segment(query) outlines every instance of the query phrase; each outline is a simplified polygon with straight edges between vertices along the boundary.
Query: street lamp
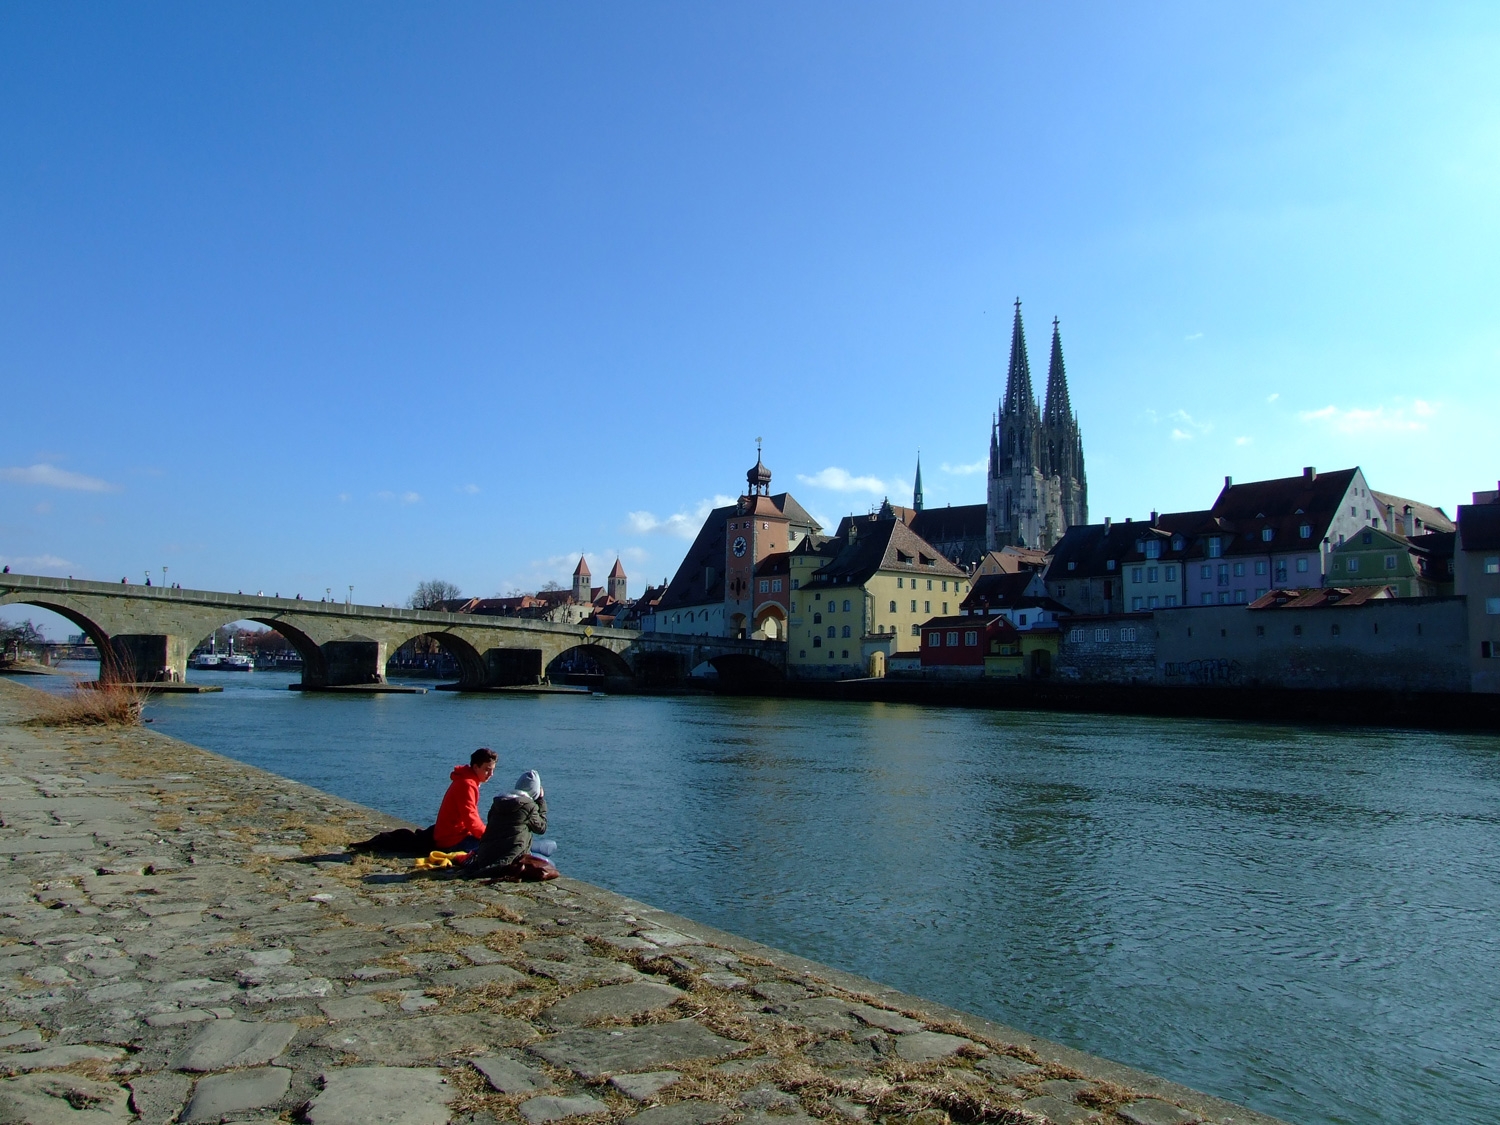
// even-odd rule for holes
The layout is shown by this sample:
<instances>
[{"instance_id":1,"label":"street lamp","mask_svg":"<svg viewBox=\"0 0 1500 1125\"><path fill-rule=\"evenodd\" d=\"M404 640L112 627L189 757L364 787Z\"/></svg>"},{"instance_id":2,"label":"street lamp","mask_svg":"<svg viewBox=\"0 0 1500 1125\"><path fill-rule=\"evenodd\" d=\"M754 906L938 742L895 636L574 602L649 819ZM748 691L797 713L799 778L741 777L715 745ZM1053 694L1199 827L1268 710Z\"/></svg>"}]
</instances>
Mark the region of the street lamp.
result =
<instances>
[{"instance_id":1,"label":"street lamp","mask_svg":"<svg viewBox=\"0 0 1500 1125\"><path fill-rule=\"evenodd\" d=\"M331 587L325 589L325 600L331 603Z\"/></svg>"},{"instance_id":2,"label":"street lamp","mask_svg":"<svg viewBox=\"0 0 1500 1125\"><path fill-rule=\"evenodd\" d=\"M167 577L168 571L168 567L164 564L162 568L163 576L163 586L166 587L168 586Z\"/></svg>"},{"instance_id":3,"label":"street lamp","mask_svg":"<svg viewBox=\"0 0 1500 1125\"><path fill-rule=\"evenodd\" d=\"M352 594L354 586L351 583L348 588L349 593L347 602L345 603L352 606Z\"/></svg>"}]
</instances>

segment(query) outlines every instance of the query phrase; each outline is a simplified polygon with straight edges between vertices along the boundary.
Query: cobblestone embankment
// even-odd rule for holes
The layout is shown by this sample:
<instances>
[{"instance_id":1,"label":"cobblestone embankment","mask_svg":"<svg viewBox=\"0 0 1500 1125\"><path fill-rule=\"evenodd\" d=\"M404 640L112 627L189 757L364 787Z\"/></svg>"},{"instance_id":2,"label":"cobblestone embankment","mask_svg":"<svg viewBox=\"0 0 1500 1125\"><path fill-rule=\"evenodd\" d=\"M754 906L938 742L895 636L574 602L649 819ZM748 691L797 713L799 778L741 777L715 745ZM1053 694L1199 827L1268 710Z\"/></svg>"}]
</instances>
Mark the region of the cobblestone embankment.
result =
<instances>
[{"instance_id":1,"label":"cobblestone embankment","mask_svg":"<svg viewBox=\"0 0 1500 1125\"><path fill-rule=\"evenodd\" d=\"M341 845L397 823L374 811L148 731L44 730L23 725L36 697L29 689L0 681L0 1075L0 1123L303 1121L319 1125L482 1125L494 1121L683 1125L996 1122L1276 1125L1271 1117L736 937L571 879L521 887L408 876L406 862L349 856Z\"/></svg>"}]
</instances>

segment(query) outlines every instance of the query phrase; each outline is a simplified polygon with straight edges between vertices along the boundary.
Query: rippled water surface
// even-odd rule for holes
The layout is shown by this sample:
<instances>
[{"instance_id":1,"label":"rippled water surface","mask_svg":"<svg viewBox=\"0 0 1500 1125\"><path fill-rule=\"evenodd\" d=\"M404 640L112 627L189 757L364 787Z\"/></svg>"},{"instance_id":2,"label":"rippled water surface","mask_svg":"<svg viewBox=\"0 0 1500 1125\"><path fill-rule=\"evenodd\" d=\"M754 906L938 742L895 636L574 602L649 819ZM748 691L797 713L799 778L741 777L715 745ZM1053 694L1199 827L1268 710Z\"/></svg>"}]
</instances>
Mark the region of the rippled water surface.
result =
<instances>
[{"instance_id":1,"label":"rippled water surface","mask_svg":"<svg viewBox=\"0 0 1500 1125\"><path fill-rule=\"evenodd\" d=\"M712 924L1172 1078L1302 1124L1432 1121L1494 1125L1500 1112L1500 739L1480 736L742 699L609 697L319 696L286 691L287 675L218 676L223 695L163 697L148 708L158 730L415 821L431 822L451 768L481 744L501 753L501 779L535 766L546 780L559 865L568 873Z\"/></svg>"}]
</instances>

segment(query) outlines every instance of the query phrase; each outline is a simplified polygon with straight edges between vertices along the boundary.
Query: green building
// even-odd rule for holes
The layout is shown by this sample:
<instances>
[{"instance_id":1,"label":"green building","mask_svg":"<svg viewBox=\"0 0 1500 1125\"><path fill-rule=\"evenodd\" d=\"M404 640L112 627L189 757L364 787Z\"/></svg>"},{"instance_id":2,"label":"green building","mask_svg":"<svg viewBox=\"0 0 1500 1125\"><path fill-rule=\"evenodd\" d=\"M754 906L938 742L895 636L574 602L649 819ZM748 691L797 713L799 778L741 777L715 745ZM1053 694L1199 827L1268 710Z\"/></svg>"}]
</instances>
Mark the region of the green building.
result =
<instances>
[{"instance_id":1,"label":"green building","mask_svg":"<svg viewBox=\"0 0 1500 1125\"><path fill-rule=\"evenodd\" d=\"M1429 597L1452 592L1452 533L1434 532L1410 538L1372 526L1357 532L1332 549L1327 585L1337 587L1390 586L1398 598Z\"/></svg>"}]
</instances>

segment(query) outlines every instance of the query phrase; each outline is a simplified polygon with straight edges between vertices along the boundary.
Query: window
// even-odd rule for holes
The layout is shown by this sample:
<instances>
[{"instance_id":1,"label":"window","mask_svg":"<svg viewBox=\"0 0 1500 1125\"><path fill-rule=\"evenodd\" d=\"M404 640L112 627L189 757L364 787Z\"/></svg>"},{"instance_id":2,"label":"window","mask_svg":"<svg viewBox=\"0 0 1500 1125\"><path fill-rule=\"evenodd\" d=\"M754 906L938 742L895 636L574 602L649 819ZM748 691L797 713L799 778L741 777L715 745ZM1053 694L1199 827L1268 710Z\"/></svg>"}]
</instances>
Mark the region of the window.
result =
<instances>
[{"instance_id":1,"label":"window","mask_svg":"<svg viewBox=\"0 0 1500 1125\"><path fill-rule=\"evenodd\" d=\"M1305 523L1299 526L1299 537L1303 539L1311 539L1312 529L1310 525Z\"/></svg>"},{"instance_id":2,"label":"window","mask_svg":"<svg viewBox=\"0 0 1500 1125\"><path fill-rule=\"evenodd\" d=\"M1176 607L1178 604L1178 599L1176 595L1167 595L1165 601L1165 606L1168 608Z\"/></svg>"},{"instance_id":3,"label":"window","mask_svg":"<svg viewBox=\"0 0 1500 1125\"><path fill-rule=\"evenodd\" d=\"M889 603L889 612L893 613L897 613L897 604L895 600L891 600Z\"/></svg>"},{"instance_id":4,"label":"window","mask_svg":"<svg viewBox=\"0 0 1500 1125\"><path fill-rule=\"evenodd\" d=\"M1211 536L1207 542L1207 555L1211 558L1217 558L1222 556L1222 548L1223 546L1222 537L1216 536Z\"/></svg>"},{"instance_id":5,"label":"window","mask_svg":"<svg viewBox=\"0 0 1500 1125\"><path fill-rule=\"evenodd\" d=\"M1500 573L1500 557L1486 557L1484 561L1484 573L1489 574L1495 574Z\"/></svg>"},{"instance_id":6,"label":"window","mask_svg":"<svg viewBox=\"0 0 1500 1125\"><path fill-rule=\"evenodd\" d=\"M1268 570L1268 563L1264 560L1257 560L1255 564L1255 574L1258 576L1263 576L1267 574Z\"/></svg>"},{"instance_id":7,"label":"window","mask_svg":"<svg viewBox=\"0 0 1500 1125\"><path fill-rule=\"evenodd\" d=\"M917 612L917 602L914 598L910 603L910 612Z\"/></svg>"},{"instance_id":8,"label":"window","mask_svg":"<svg viewBox=\"0 0 1500 1125\"><path fill-rule=\"evenodd\" d=\"M932 632L927 635L927 642L930 647L942 647L942 634L939 632Z\"/></svg>"},{"instance_id":9,"label":"window","mask_svg":"<svg viewBox=\"0 0 1500 1125\"><path fill-rule=\"evenodd\" d=\"M1485 605L1487 614L1492 615L1500 615L1500 597L1491 597L1486 599Z\"/></svg>"},{"instance_id":10,"label":"window","mask_svg":"<svg viewBox=\"0 0 1500 1125\"><path fill-rule=\"evenodd\" d=\"M814 613L813 618L813 624L822 624L822 617L821 613Z\"/></svg>"},{"instance_id":11,"label":"window","mask_svg":"<svg viewBox=\"0 0 1500 1125\"><path fill-rule=\"evenodd\" d=\"M1204 605L1212 605L1214 602L1214 598L1212 593L1206 592L1201 595L1201 603Z\"/></svg>"},{"instance_id":12,"label":"window","mask_svg":"<svg viewBox=\"0 0 1500 1125\"><path fill-rule=\"evenodd\" d=\"M1132 567L1131 576L1132 583L1140 584L1144 578L1144 572L1142 567Z\"/></svg>"},{"instance_id":13,"label":"window","mask_svg":"<svg viewBox=\"0 0 1500 1125\"><path fill-rule=\"evenodd\" d=\"M1112 571L1116 569L1116 559L1108 559L1106 565L1107 570Z\"/></svg>"},{"instance_id":14,"label":"window","mask_svg":"<svg viewBox=\"0 0 1500 1125\"><path fill-rule=\"evenodd\" d=\"M1330 631L1332 636L1339 636L1341 633L1341 626L1338 624L1333 624Z\"/></svg>"},{"instance_id":15,"label":"window","mask_svg":"<svg viewBox=\"0 0 1500 1125\"><path fill-rule=\"evenodd\" d=\"M1211 565L1206 564L1201 567L1201 578L1206 580L1212 578L1213 574L1213 569Z\"/></svg>"},{"instance_id":16,"label":"window","mask_svg":"<svg viewBox=\"0 0 1500 1125\"><path fill-rule=\"evenodd\" d=\"M1168 566L1164 568L1164 580L1168 582L1173 582L1177 581L1177 568L1174 566Z\"/></svg>"},{"instance_id":17,"label":"window","mask_svg":"<svg viewBox=\"0 0 1500 1125\"><path fill-rule=\"evenodd\" d=\"M806 650L799 650L799 658L806 658L807 654Z\"/></svg>"},{"instance_id":18,"label":"window","mask_svg":"<svg viewBox=\"0 0 1500 1125\"><path fill-rule=\"evenodd\" d=\"M1136 628L1122 628L1120 631L1120 640L1122 643L1129 642L1134 642L1136 639Z\"/></svg>"},{"instance_id":19,"label":"window","mask_svg":"<svg viewBox=\"0 0 1500 1125\"><path fill-rule=\"evenodd\" d=\"M1275 579L1279 583L1283 583L1287 581L1287 572L1285 560L1277 560Z\"/></svg>"},{"instance_id":20,"label":"window","mask_svg":"<svg viewBox=\"0 0 1500 1125\"><path fill-rule=\"evenodd\" d=\"M928 579L926 582L926 588L929 592L933 589L932 580Z\"/></svg>"},{"instance_id":21,"label":"window","mask_svg":"<svg viewBox=\"0 0 1500 1125\"><path fill-rule=\"evenodd\" d=\"M1245 604L1247 601L1247 591L1243 589L1235 590L1234 597L1235 604Z\"/></svg>"},{"instance_id":22,"label":"window","mask_svg":"<svg viewBox=\"0 0 1500 1125\"><path fill-rule=\"evenodd\" d=\"M827 636L831 639L836 637L836 626L830 625L827 628Z\"/></svg>"},{"instance_id":23,"label":"window","mask_svg":"<svg viewBox=\"0 0 1500 1125\"><path fill-rule=\"evenodd\" d=\"M1074 627L1069 634L1069 639L1070 643L1081 643L1084 639L1084 629Z\"/></svg>"},{"instance_id":24,"label":"window","mask_svg":"<svg viewBox=\"0 0 1500 1125\"><path fill-rule=\"evenodd\" d=\"M1132 599L1132 611L1140 611L1143 607L1143 598L1140 596L1134 596Z\"/></svg>"},{"instance_id":25,"label":"window","mask_svg":"<svg viewBox=\"0 0 1500 1125\"><path fill-rule=\"evenodd\" d=\"M903 576L898 576L897 581L897 585L898 589L903 588L904 578Z\"/></svg>"},{"instance_id":26,"label":"window","mask_svg":"<svg viewBox=\"0 0 1500 1125\"><path fill-rule=\"evenodd\" d=\"M1349 573L1357 573L1359 569L1359 559L1356 557L1351 557L1346 560L1346 571Z\"/></svg>"},{"instance_id":27,"label":"window","mask_svg":"<svg viewBox=\"0 0 1500 1125\"><path fill-rule=\"evenodd\" d=\"M1265 625L1257 625L1255 628L1255 635L1262 638L1265 634Z\"/></svg>"},{"instance_id":28,"label":"window","mask_svg":"<svg viewBox=\"0 0 1500 1125\"><path fill-rule=\"evenodd\" d=\"M1481 642L1480 654L1482 658L1493 658L1494 647L1491 641L1486 640Z\"/></svg>"},{"instance_id":29,"label":"window","mask_svg":"<svg viewBox=\"0 0 1500 1125\"><path fill-rule=\"evenodd\" d=\"M1267 592L1267 588L1261 587L1256 589L1256 598L1258 599L1264 596Z\"/></svg>"},{"instance_id":30,"label":"window","mask_svg":"<svg viewBox=\"0 0 1500 1125\"><path fill-rule=\"evenodd\" d=\"M1242 562L1237 562L1233 565L1234 567L1233 572L1235 577L1243 577L1245 574L1245 564Z\"/></svg>"},{"instance_id":31,"label":"window","mask_svg":"<svg viewBox=\"0 0 1500 1125\"><path fill-rule=\"evenodd\" d=\"M1296 636L1302 636L1302 626L1299 624L1293 626L1293 634Z\"/></svg>"},{"instance_id":32,"label":"window","mask_svg":"<svg viewBox=\"0 0 1500 1125\"><path fill-rule=\"evenodd\" d=\"M942 604L942 612L946 616L949 612L949 603L945 601Z\"/></svg>"},{"instance_id":33,"label":"window","mask_svg":"<svg viewBox=\"0 0 1500 1125\"><path fill-rule=\"evenodd\" d=\"M1305 557L1299 557L1296 561L1296 571L1299 573L1304 573L1308 572L1308 559Z\"/></svg>"},{"instance_id":34,"label":"window","mask_svg":"<svg viewBox=\"0 0 1500 1125\"><path fill-rule=\"evenodd\" d=\"M849 599L844 599L842 608L844 612L849 612L851 609L851 603Z\"/></svg>"},{"instance_id":35,"label":"window","mask_svg":"<svg viewBox=\"0 0 1500 1125\"><path fill-rule=\"evenodd\" d=\"M1357 517L1358 513L1357 506L1350 506L1350 513L1351 517Z\"/></svg>"},{"instance_id":36,"label":"window","mask_svg":"<svg viewBox=\"0 0 1500 1125\"><path fill-rule=\"evenodd\" d=\"M1150 583L1157 583L1159 575L1159 568L1155 567L1148 567L1146 571L1146 580Z\"/></svg>"},{"instance_id":37,"label":"window","mask_svg":"<svg viewBox=\"0 0 1500 1125\"><path fill-rule=\"evenodd\" d=\"M771 579L771 592L776 593L782 592L783 588L782 579Z\"/></svg>"},{"instance_id":38,"label":"window","mask_svg":"<svg viewBox=\"0 0 1500 1125\"><path fill-rule=\"evenodd\" d=\"M1153 610L1159 607L1160 599L1158 596L1150 596L1148 599L1148 608Z\"/></svg>"},{"instance_id":39,"label":"window","mask_svg":"<svg viewBox=\"0 0 1500 1125\"><path fill-rule=\"evenodd\" d=\"M1261 538L1263 542L1269 542L1273 540L1274 534L1273 529L1269 527L1262 529Z\"/></svg>"},{"instance_id":40,"label":"window","mask_svg":"<svg viewBox=\"0 0 1500 1125\"><path fill-rule=\"evenodd\" d=\"M1370 545L1373 541L1373 536L1371 532L1365 531L1361 537L1362 543L1365 545Z\"/></svg>"},{"instance_id":41,"label":"window","mask_svg":"<svg viewBox=\"0 0 1500 1125\"><path fill-rule=\"evenodd\" d=\"M1018 625L1025 626L1028 622L1028 615L1023 613L1018 616Z\"/></svg>"},{"instance_id":42,"label":"window","mask_svg":"<svg viewBox=\"0 0 1500 1125\"><path fill-rule=\"evenodd\" d=\"M1067 564L1067 569L1070 571L1074 570L1076 565L1075 561L1070 560Z\"/></svg>"},{"instance_id":43,"label":"window","mask_svg":"<svg viewBox=\"0 0 1500 1125\"><path fill-rule=\"evenodd\" d=\"M1157 539L1152 539L1146 543L1146 547L1145 554L1148 559L1159 559L1161 554L1161 541Z\"/></svg>"},{"instance_id":44,"label":"window","mask_svg":"<svg viewBox=\"0 0 1500 1125\"><path fill-rule=\"evenodd\" d=\"M930 613L930 601L923 600L923 612Z\"/></svg>"},{"instance_id":45,"label":"window","mask_svg":"<svg viewBox=\"0 0 1500 1125\"><path fill-rule=\"evenodd\" d=\"M1384 561L1385 568L1387 571L1396 569L1397 559L1393 553L1385 556Z\"/></svg>"},{"instance_id":46,"label":"window","mask_svg":"<svg viewBox=\"0 0 1500 1125\"><path fill-rule=\"evenodd\" d=\"M821 600L821 592L815 592L814 596L815 600Z\"/></svg>"},{"instance_id":47,"label":"window","mask_svg":"<svg viewBox=\"0 0 1500 1125\"><path fill-rule=\"evenodd\" d=\"M1175 551L1180 551L1184 549L1185 542L1182 536L1176 534L1172 539L1172 549Z\"/></svg>"},{"instance_id":48,"label":"window","mask_svg":"<svg viewBox=\"0 0 1500 1125\"><path fill-rule=\"evenodd\" d=\"M1066 596L1066 584L1059 584L1057 587L1057 596L1060 600Z\"/></svg>"},{"instance_id":49,"label":"window","mask_svg":"<svg viewBox=\"0 0 1500 1125\"><path fill-rule=\"evenodd\" d=\"M1098 643L1106 643L1109 639L1109 629L1095 629L1094 634L1094 640Z\"/></svg>"},{"instance_id":50,"label":"window","mask_svg":"<svg viewBox=\"0 0 1500 1125\"><path fill-rule=\"evenodd\" d=\"M964 642L965 646L977 646L978 640L978 633L974 630L969 630L964 632Z\"/></svg>"},{"instance_id":51,"label":"window","mask_svg":"<svg viewBox=\"0 0 1500 1125\"><path fill-rule=\"evenodd\" d=\"M813 647L818 648L822 647L822 637L814 637L813 642Z\"/></svg>"},{"instance_id":52,"label":"window","mask_svg":"<svg viewBox=\"0 0 1500 1125\"><path fill-rule=\"evenodd\" d=\"M795 590L800 587L800 579L794 578L791 581L791 589Z\"/></svg>"},{"instance_id":53,"label":"window","mask_svg":"<svg viewBox=\"0 0 1500 1125\"><path fill-rule=\"evenodd\" d=\"M850 626L846 625L842 627L842 636L847 639L851 634L850 630Z\"/></svg>"},{"instance_id":54,"label":"window","mask_svg":"<svg viewBox=\"0 0 1500 1125\"><path fill-rule=\"evenodd\" d=\"M849 655L848 650L842 650L841 655L842 658L847 659Z\"/></svg>"},{"instance_id":55,"label":"window","mask_svg":"<svg viewBox=\"0 0 1500 1125\"><path fill-rule=\"evenodd\" d=\"M1229 564L1224 564L1220 563L1217 568L1216 584L1220 586L1227 586L1229 583Z\"/></svg>"},{"instance_id":56,"label":"window","mask_svg":"<svg viewBox=\"0 0 1500 1125\"><path fill-rule=\"evenodd\" d=\"M759 593L769 593L770 584L768 579L762 579L759 583Z\"/></svg>"},{"instance_id":57,"label":"window","mask_svg":"<svg viewBox=\"0 0 1500 1125\"><path fill-rule=\"evenodd\" d=\"M920 636L920 626L915 623L911 625L911 636Z\"/></svg>"},{"instance_id":58,"label":"window","mask_svg":"<svg viewBox=\"0 0 1500 1125\"><path fill-rule=\"evenodd\" d=\"M1230 592L1224 591L1218 594L1217 603L1223 605L1230 604Z\"/></svg>"}]
</instances>

